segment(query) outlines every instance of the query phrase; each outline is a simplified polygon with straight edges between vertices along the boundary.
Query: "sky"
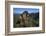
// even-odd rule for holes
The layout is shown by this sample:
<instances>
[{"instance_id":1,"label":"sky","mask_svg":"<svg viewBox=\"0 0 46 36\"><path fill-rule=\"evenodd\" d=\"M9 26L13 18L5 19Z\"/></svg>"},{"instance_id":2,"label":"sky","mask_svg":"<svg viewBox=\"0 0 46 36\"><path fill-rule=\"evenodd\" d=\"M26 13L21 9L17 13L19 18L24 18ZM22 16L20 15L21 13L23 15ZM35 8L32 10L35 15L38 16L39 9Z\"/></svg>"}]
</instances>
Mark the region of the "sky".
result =
<instances>
[{"instance_id":1,"label":"sky","mask_svg":"<svg viewBox=\"0 0 46 36\"><path fill-rule=\"evenodd\" d=\"M13 13L20 14L24 12L24 11L28 11L28 13L35 13L39 12L39 9L37 8L13 8Z\"/></svg>"}]
</instances>

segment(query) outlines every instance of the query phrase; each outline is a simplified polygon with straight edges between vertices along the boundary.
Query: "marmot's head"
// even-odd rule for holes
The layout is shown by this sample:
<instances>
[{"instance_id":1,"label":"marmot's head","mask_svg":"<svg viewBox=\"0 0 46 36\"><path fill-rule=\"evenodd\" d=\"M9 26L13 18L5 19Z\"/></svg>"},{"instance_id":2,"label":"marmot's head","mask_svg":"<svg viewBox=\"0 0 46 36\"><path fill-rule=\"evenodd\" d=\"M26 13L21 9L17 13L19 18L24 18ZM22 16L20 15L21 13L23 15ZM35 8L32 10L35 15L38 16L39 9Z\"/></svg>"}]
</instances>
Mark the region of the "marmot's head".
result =
<instances>
[{"instance_id":1,"label":"marmot's head","mask_svg":"<svg viewBox=\"0 0 46 36\"><path fill-rule=\"evenodd\" d=\"M27 17L28 15L28 11L24 11L23 14L23 16Z\"/></svg>"},{"instance_id":2,"label":"marmot's head","mask_svg":"<svg viewBox=\"0 0 46 36\"><path fill-rule=\"evenodd\" d=\"M28 11L25 11L22 13L28 15Z\"/></svg>"}]
</instances>

